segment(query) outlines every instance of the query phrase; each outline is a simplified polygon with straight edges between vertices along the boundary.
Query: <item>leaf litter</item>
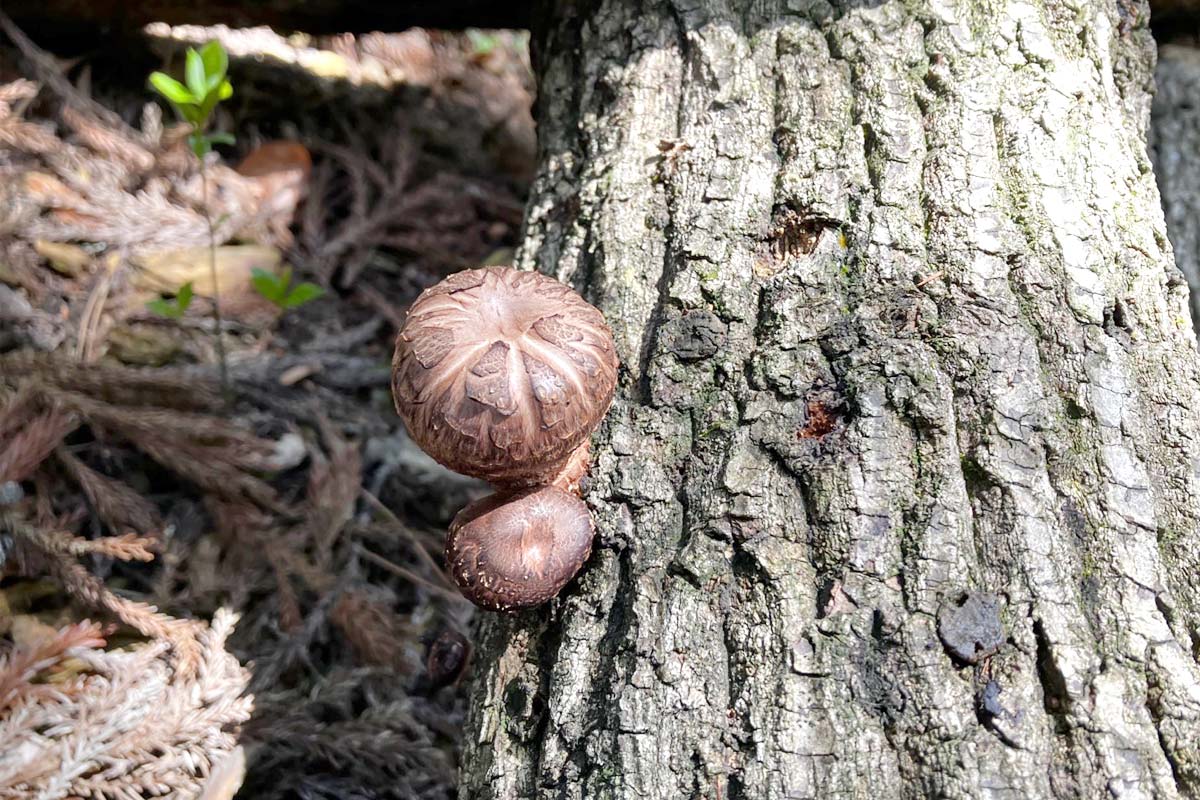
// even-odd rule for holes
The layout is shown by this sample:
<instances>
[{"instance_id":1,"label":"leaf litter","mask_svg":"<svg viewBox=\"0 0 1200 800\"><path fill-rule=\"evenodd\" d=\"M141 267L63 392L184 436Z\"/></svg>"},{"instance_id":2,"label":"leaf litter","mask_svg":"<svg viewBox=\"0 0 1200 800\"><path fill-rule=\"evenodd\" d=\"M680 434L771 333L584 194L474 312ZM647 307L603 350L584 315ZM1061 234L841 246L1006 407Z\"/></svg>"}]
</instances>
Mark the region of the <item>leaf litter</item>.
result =
<instances>
[{"instance_id":1,"label":"leaf litter","mask_svg":"<svg viewBox=\"0 0 1200 800\"><path fill-rule=\"evenodd\" d=\"M423 31L294 41L267 31L151 26L143 50L50 54L0 14L0 29L13 47L0 49L0 742L0 797L233 797L386 798L451 798L465 706L459 686L469 664L471 611L442 572L440 530L482 486L441 469L409 441L391 408L387 374L393 337L409 301L448 272L504 258L516 241L533 162L532 87L524 35L497 31L486 36ZM181 129L149 95L144 75L176 68L185 48L216 36L227 42L236 91L220 127L237 132L238 145L209 155L207 194ZM263 273L315 283L303 303L265 302L253 286ZM220 385L210 317L214 301L222 304L230 386ZM219 293L208 278L206 211L215 220Z\"/></svg>"}]
</instances>

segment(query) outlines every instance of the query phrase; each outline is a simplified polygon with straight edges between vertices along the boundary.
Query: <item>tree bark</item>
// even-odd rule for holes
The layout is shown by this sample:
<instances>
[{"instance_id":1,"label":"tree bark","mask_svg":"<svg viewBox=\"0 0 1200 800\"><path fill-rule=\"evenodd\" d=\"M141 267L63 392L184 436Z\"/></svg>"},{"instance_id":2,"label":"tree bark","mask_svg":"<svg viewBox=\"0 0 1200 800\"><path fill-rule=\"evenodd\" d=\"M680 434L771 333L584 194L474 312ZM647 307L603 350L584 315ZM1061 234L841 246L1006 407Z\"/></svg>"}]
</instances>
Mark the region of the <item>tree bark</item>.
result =
<instances>
[{"instance_id":1,"label":"tree bark","mask_svg":"<svg viewBox=\"0 0 1200 800\"><path fill-rule=\"evenodd\" d=\"M1184 798L1200 796L1200 379L1184 285L1174 265L1145 142L1154 56L1144 7L1125 0L830 2L824 0L616 2L561 4L536 35L541 153L520 260L577 286L611 321L625 371L618 397L598 437L586 496L599 526L595 552L579 579L552 605L520 616L484 615L461 781L461 798Z\"/></svg>"},{"instance_id":2,"label":"tree bark","mask_svg":"<svg viewBox=\"0 0 1200 800\"><path fill-rule=\"evenodd\" d=\"M1200 104L1200 49L1168 43L1160 49L1155 75L1157 88L1152 109L1152 150L1169 234L1178 267L1189 285L1193 326L1200 335Z\"/></svg>"}]
</instances>

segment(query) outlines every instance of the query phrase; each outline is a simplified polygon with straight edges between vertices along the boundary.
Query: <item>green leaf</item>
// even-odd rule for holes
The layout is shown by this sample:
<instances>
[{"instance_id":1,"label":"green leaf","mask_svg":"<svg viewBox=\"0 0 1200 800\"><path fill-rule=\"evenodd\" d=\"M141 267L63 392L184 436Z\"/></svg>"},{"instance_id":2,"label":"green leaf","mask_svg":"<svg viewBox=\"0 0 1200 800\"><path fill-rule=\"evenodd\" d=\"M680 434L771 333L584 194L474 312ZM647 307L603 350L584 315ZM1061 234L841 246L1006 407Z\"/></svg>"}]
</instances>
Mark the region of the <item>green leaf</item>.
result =
<instances>
[{"instance_id":1,"label":"green leaf","mask_svg":"<svg viewBox=\"0 0 1200 800\"><path fill-rule=\"evenodd\" d=\"M226 132L215 132L207 135L210 143L215 144L233 145L236 141L235 137L231 134Z\"/></svg>"},{"instance_id":2,"label":"green leaf","mask_svg":"<svg viewBox=\"0 0 1200 800\"><path fill-rule=\"evenodd\" d=\"M162 72L155 71L151 73L149 80L155 90L173 104L186 104L194 102L194 98L187 88L174 79Z\"/></svg>"},{"instance_id":3,"label":"green leaf","mask_svg":"<svg viewBox=\"0 0 1200 800\"><path fill-rule=\"evenodd\" d=\"M182 311L177 305L173 304L162 298L158 298L147 303L146 306L148 310L163 317L173 319L180 319L182 315Z\"/></svg>"},{"instance_id":4,"label":"green leaf","mask_svg":"<svg viewBox=\"0 0 1200 800\"><path fill-rule=\"evenodd\" d=\"M194 48L188 48L186 58L185 72L186 84L194 97L198 99L204 98L208 93L205 75L205 67L200 55Z\"/></svg>"},{"instance_id":5,"label":"green leaf","mask_svg":"<svg viewBox=\"0 0 1200 800\"><path fill-rule=\"evenodd\" d=\"M233 88L231 84L227 79L219 85L217 92L217 97L220 102L228 99L233 96Z\"/></svg>"},{"instance_id":6,"label":"green leaf","mask_svg":"<svg viewBox=\"0 0 1200 800\"><path fill-rule=\"evenodd\" d=\"M252 273L252 284L256 291L266 299L276 304L280 303L286 290L286 284L281 284L277 276L270 272L259 268L253 268Z\"/></svg>"},{"instance_id":7,"label":"green leaf","mask_svg":"<svg viewBox=\"0 0 1200 800\"><path fill-rule=\"evenodd\" d=\"M219 41L213 40L204 45L200 52L200 56L203 63L206 80L207 91L212 91L224 80L228 65L228 55Z\"/></svg>"},{"instance_id":8,"label":"green leaf","mask_svg":"<svg viewBox=\"0 0 1200 800\"><path fill-rule=\"evenodd\" d=\"M284 300L282 304L284 308L294 308L321 297L325 292L321 287L309 282L304 282L294 287Z\"/></svg>"},{"instance_id":9,"label":"green leaf","mask_svg":"<svg viewBox=\"0 0 1200 800\"><path fill-rule=\"evenodd\" d=\"M193 283L190 281L182 285L177 293L175 302L181 313L186 311L190 305L194 295Z\"/></svg>"}]
</instances>

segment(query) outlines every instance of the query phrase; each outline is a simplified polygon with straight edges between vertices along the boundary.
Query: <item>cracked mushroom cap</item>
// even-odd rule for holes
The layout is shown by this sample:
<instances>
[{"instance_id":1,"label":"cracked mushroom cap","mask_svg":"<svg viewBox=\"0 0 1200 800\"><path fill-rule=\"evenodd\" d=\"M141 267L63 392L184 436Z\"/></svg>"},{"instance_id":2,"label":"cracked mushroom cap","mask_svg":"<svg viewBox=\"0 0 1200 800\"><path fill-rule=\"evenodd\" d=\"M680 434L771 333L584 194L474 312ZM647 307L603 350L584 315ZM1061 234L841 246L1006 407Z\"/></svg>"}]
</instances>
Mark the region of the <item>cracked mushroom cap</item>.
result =
<instances>
[{"instance_id":1,"label":"cracked mushroom cap","mask_svg":"<svg viewBox=\"0 0 1200 800\"><path fill-rule=\"evenodd\" d=\"M397 341L393 366L392 387L396 407L414 440L437 461L454 470L508 487L549 482L563 469L574 450L585 444L611 403L616 383L618 362L612 336L601 313L566 285L544 275L500 266L457 272L424 292L411 307Z\"/></svg>"},{"instance_id":2,"label":"cracked mushroom cap","mask_svg":"<svg viewBox=\"0 0 1200 800\"><path fill-rule=\"evenodd\" d=\"M510 493L498 492L475 502L460 511L452 523L446 545L446 562L464 597L484 608L500 611L534 607L554 597L573 577L589 556L594 534L593 522L584 501L553 485Z\"/></svg>"}]
</instances>

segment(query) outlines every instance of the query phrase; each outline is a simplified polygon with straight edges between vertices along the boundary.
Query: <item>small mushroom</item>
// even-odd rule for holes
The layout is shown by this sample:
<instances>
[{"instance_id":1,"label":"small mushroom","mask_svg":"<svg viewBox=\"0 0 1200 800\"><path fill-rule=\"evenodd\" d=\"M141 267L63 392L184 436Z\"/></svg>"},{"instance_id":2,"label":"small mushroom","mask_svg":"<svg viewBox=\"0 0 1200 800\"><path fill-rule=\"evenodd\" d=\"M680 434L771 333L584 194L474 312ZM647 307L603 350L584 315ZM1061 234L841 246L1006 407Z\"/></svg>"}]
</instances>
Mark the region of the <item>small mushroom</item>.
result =
<instances>
[{"instance_id":1,"label":"small mushroom","mask_svg":"<svg viewBox=\"0 0 1200 800\"><path fill-rule=\"evenodd\" d=\"M583 565L590 553L594 532L593 522L586 504L577 497L553 485L521 490L512 494L500 492L488 496L463 508L452 522L446 544L446 561L456 582L465 596L477 605L494 611L536 606L555 596Z\"/></svg>"},{"instance_id":2,"label":"small mushroom","mask_svg":"<svg viewBox=\"0 0 1200 800\"><path fill-rule=\"evenodd\" d=\"M552 598L572 577L589 555L594 528L585 504L578 497L578 485L587 468L589 437L609 408L615 391L618 363L612 336L601 313L568 287L544 275L500 266L457 272L424 292L412 305L399 336L393 363L392 387L396 407L414 441L439 462L453 470L493 482L498 492L463 509L452 525L446 551L452 572L466 596L481 607L500 610L531 607Z\"/></svg>"}]
</instances>

